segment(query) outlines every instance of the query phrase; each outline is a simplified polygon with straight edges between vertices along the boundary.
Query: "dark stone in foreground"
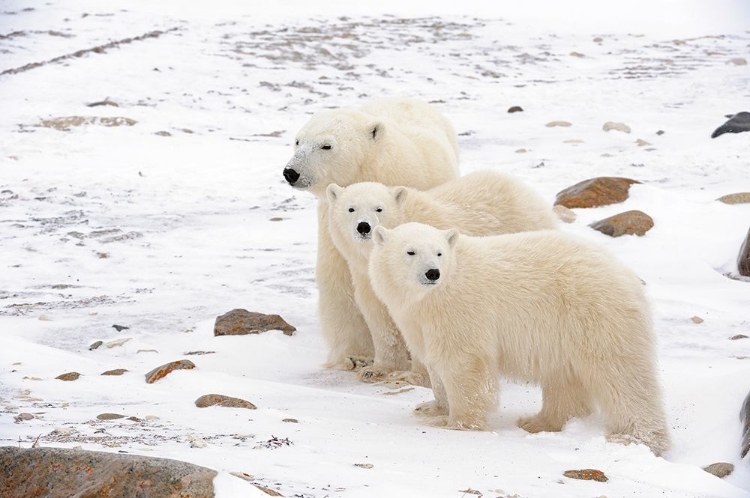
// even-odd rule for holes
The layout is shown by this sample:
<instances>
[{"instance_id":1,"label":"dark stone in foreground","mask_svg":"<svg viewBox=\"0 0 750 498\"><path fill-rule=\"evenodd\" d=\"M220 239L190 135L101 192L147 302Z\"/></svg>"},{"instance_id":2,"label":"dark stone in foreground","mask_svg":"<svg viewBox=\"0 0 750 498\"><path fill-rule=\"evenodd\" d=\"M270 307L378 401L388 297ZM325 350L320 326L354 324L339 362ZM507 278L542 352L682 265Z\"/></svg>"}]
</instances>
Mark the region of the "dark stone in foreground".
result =
<instances>
[{"instance_id":1,"label":"dark stone in foreground","mask_svg":"<svg viewBox=\"0 0 750 498\"><path fill-rule=\"evenodd\" d=\"M216 318L214 330L214 336L256 334L272 330L280 330L286 335L292 336L296 329L278 315L266 315L261 313L251 312L244 309L235 309Z\"/></svg>"},{"instance_id":2,"label":"dark stone in foreground","mask_svg":"<svg viewBox=\"0 0 750 498\"><path fill-rule=\"evenodd\" d=\"M740 414L740 418L743 424L743 436L741 454L743 458L747 455L750 450L750 394L749 392L744 401Z\"/></svg>"},{"instance_id":3,"label":"dark stone in foreground","mask_svg":"<svg viewBox=\"0 0 750 498\"><path fill-rule=\"evenodd\" d=\"M559 192L556 197L554 205L562 205L570 209L577 208L587 208L620 203L629 198L629 189L632 184L641 182L631 179L619 177L598 177L580 182Z\"/></svg>"},{"instance_id":4,"label":"dark stone in foreground","mask_svg":"<svg viewBox=\"0 0 750 498\"><path fill-rule=\"evenodd\" d=\"M195 368L195 364L189 360L181 360L162 365L154 369L146 374L145 373L146 382L150 384L156 382L175 370L182 369L191 369Z\"/></svg>"},{"instance_id":5,"label":"dark stone in foreground","mask_svg":"<svg viewBox=\"0 0 750 498\"><path fill-rule=\"evenodd\" d=\"M523 109L519 106L513 106L509 108L507 112L510 113L523 112Z\"/></svg>"},{"instance_id":6,"label":"dark stone in foreground","mask_svg":"<svg viewBox=\"0 0 750 498\"><path fill-rule=\"evenodd\" d=\"M711 138L716 138L721 135L727 133L737 133L750 131L750 112L739 112L731 117L728 121L719 127L712 133Z\"/></svg>"},{"instance_id":7,"label":"dark stone in foreground","mask_svg":"<svg viewBox=\"0 0 750 498\"><path fill-rule=\"evenodd\" d=\"M618 237L624 235L634 235L642 236L651 229L654 225L653 219L647 214L637 210L632 210L615 215L593 223L588 226L607 235L614 237Z\"/></svg>"},{"instance_id":8,"label":"dark stone in foreground","mask_svg":"<svg viewBox=\"0 0 750 498\"><path fill-rule=\"evenodd\" d=\"M740 249L737 262L738 267L738 271L740 275L750 277L750 229L749 229L746 237Z\"/></svg>"},{"instance_id":9,"label":"dark stone in foreground","mask_svg":"<svg viewBox=\"0 0 750 498\"><path fill-rule=\"evenodd\" d=\"M594 480L600 482L607 482L608 480L605 474L601 471L594 469L582 469L580 470L571 470L565 471L563 475L568 478L584 480Z\"/></svg>"},{"instance_id":10,"label":"dark stone in foreground","mask_svg":"<svg viewBox=\"0 0 750 498\"><path fill-rule=\"evenodd\" d=\"M200 397L195 401L195 405L200 408L217 405L222 407L239 408L256 409L257 407L251 402L238 398L216 394L208 394Z\"/></svg>"},{"instance_id":11,"label":"dark stone in foreground","mask_svg":"<svg viewBox=\"0 0 750 498\"><path fill-rule=\"evenodd\" d=\"M29 498L36 497L55 498L84 497L88 498L121 497L160 498L211 498L215 496L212 482L217 473L210 469L174 460L79 450L75 449L46 448L23 449L12 447L0 447L0 496L7 498Z\"/></svg>"}]
</instances>

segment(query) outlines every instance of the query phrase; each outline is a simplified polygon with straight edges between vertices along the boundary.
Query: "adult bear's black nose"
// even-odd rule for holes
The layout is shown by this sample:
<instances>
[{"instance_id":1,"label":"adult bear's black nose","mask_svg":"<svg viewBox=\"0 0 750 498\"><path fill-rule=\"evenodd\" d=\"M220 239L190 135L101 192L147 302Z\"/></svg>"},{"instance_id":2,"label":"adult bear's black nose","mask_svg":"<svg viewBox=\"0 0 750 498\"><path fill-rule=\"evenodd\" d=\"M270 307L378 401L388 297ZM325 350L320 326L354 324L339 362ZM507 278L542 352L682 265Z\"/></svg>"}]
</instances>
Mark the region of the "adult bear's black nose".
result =
<instances>
[{"instance_id":1,"label":"adult bear's black nose","mask_svg":"<svg viewBox=\"0 0 750 498\"><path fill-rule=\"evenodd\" d=\"M366 222L360 222L357 226L357 232L363 235L370 233L371 229L371 226Z\"/></svg>"},{"instance_id":2,"label":"adult bear's black nose","mask_svg":"<svg viewBox=\"0 0 750 498\"><path fill-rule=\"evenodd\" d=\"M431 281L435 281L439 279L440 275L440 271L437 269L429 269L425 274L426 277Z\"/></svg>"},{"instance_id":3,"label":"adult bear's black nose","mask_svg":"<svg viewBox=\"0 0 750 498\"><path fill-rule=\"evenodd\" d=\"M299 179L300 175L298 172L293 169L289 168L285 168L283 171L283 175L287 182L291 185L292 185Z\"/></svg>"}]
</instances>

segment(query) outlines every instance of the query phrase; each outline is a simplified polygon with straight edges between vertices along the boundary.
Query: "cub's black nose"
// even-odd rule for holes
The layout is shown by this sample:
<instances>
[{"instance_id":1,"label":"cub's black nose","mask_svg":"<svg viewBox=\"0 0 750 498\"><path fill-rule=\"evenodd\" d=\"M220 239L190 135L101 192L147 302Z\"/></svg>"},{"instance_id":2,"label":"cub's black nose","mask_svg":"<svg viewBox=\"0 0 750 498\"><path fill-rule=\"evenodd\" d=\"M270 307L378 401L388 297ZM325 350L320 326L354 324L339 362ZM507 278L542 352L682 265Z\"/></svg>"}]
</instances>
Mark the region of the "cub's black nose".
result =
<instances>
[{"instance_id":1,"label":"cub's black nose","mask_svg":"<svg viewBox=\"0 0 750 498\"><path fill-rule=\"evenodd\" d=\"M440 275L440 271L437 269L429 269L425 274L426 277L431 281L435 281L439 279Z\"/></svg>"},{"instance_id":2,"label":"cub's black nose","mask_svg":"<svg viewBox=\"0 0 750 498\"><path fill-rule=\"evenodd\" d=\"M299 179L300 175L300 174L293 169L289 168L285 168L283 171L283 175L287 182L292 185Z\"/></svg>"},{"instance_id":3,"label":"cub's black nose","mask_svg":"<svg viewBox=\"0 0 750 498\"><path fill-rule=\"evenodd\" d=\"M370 225L366 222L360 222L357 226L357 232L363 235L370 233L371 229Z\"/></svg>"}]
</instances>

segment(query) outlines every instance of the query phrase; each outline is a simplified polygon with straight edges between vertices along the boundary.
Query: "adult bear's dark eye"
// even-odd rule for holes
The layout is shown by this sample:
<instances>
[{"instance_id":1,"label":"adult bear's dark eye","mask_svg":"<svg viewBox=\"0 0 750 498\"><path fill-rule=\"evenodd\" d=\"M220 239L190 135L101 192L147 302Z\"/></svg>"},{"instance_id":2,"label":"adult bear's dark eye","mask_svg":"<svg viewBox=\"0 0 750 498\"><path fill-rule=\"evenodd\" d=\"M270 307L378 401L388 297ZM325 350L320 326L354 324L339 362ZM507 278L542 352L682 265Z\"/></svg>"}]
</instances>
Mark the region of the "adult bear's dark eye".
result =
<instances>
[{"instance_id":1,"label":"adult bear's dark eye","mask_svg":"<svg viewBox=\"0 0 750 498\"><path fill-rule=\"evenodd\" d=\"M355 211L355 209L351 207L347 210L351 213Z\"/></svg>"},{"instance_id":2,"label":"adult bear's dark eye","mask_svg":"<svg viewBox=\"0 0 750 498\"><path fill-rule=\"evenodd\" d=\"M296 140L295 143L296 146L299 146L299 140Z\"/></svg>"},{"instance_id":3,"label":"adult bear's dark eye","mask_svg":"<svg viewBox=\"0 0 750 498\"><path fill-rule=\"evenodd\" d=\"M320 148L322 149L325 150L329 150L333 147L330 145L324 145Z\"/></svg>"},{"instance_id":4,"label":"adult bear's dark eye","mask_svg":"<svg viewBox=\"0 0 750 498\"><path fill-rule=\"evenodd\" d=\"M442 255L441 251L440 253L439 251L437 254L438 257L441 257Z\"/></svg>"},{"instance_id":5,"label":"adult bear's dark eye","mask_svg":"<svg viewBox=\"0 0 750 498\"><path fill-rule=\"evenodd\" d=\"M411 256L415 255L415 252L413 251L407 251L407 254Z\"/></svg>"},{"instance_id":6,"label":"adult bear's dark eye","mask_svg":"<svg viewBox=\"0 0 750 498\"><path fill-rule=\"evenodd\" d=\"M382 212L383 210L382 208L378 208L377 207L376 212Z\"/></svg>"}]
</instances>

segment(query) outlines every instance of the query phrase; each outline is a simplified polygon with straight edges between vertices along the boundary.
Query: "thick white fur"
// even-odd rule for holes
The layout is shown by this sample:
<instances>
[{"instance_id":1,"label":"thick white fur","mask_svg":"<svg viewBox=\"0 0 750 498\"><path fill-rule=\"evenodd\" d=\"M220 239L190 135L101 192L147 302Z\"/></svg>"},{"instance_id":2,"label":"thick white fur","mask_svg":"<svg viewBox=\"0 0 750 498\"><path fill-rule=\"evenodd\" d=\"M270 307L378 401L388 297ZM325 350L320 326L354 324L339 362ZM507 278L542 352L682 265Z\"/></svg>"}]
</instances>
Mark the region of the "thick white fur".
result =
<instances>
[{"instance_id":1,"label":"thick white fur","mask_svg":"<svg viewBox=\"0 0 750 498\"><path fill-rule=\"evenodd\" d=\"M364 381L377 381L387 378L404 380L426 386L425 369L416 361L412 363L412 370L409 374L409 355L402 337L384 305L373 292L367 273L369 258L372 247L371 231L363 236L357 230L359 223L365 223L373 229L376 225L391 228L407 222L420 222L443 228L456 228L466 235L492 235L533 230L552 229L557 226L557 219L548 203L526 184L511 176L489 171L471 173L424 192L404 187L387 187L379 183L367 182L353 184L345 189L333 183L327 190L329 202L329 227L333 243L348 262L354 285L355 300L370 330L375 350L374 364L361 370L358 375Z\"/></svg>"},{"instance_id":2,"label":"thick white fur","mask_svg":"<svg viewBox=\"0 0 750 498\"><path fill-rule=\"evenodd\" d=\"M390 231L378 227L373 235L376 246L370 258L369 273L375 293L386 304L412 353L428 367L436 400L419 406L416 411L435 418L432 423L458 429L486 429L486 415L497 403L498 375L541 384L544 405L538 414L520 419L518 425L529 432L560 431L571 417L588 415L597 405L607 421L613 440L643 442L658 456L670 446L656 370L655 342L648 304L639 278L604 249L561 231L542 231L486 237L471 237L412 222ZM427 285L426 270L439 268L440 276L436 284Z\"/></svg>"},{"instance_id":3,"label":"thick white fur","mask_svg":"<svg viewBox=\"0 0 750 498\"><path fill-rule=\"evenodd\" d=\"M390 185L406 185L419 189L428 189L456 177L458 173L458 153L455 133L449 122L433 107L422 101L403 99L382 99L358 109L338 109L316 113L297 135L294 155L287 165L301 175L294 188L310 191L318 197L318 244L316 278L319 291L319 315L322 334L329 346L327 367L348 369L356 367L357 361L373 359L373 347L369 331L354 302L351 279L346 262L331 241L328 226L328 206L325 195L326 188L332 181L344 186L361 181L375 181Z\"/></svg>"}]
</instances>

